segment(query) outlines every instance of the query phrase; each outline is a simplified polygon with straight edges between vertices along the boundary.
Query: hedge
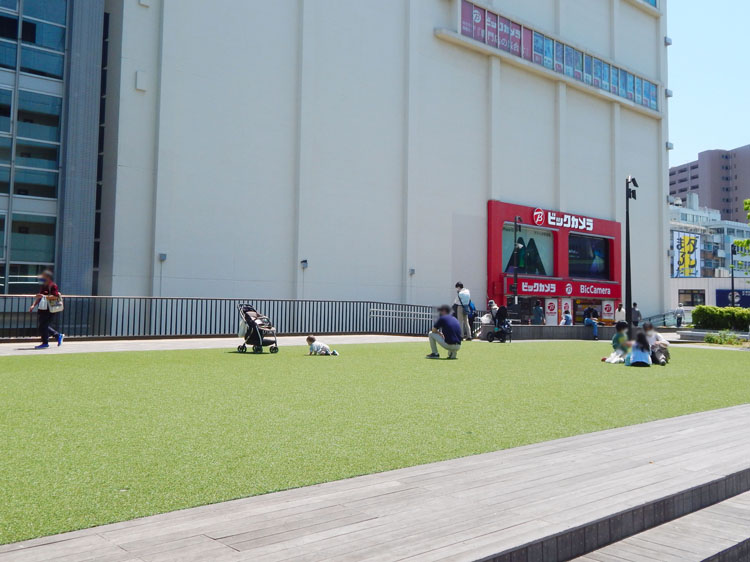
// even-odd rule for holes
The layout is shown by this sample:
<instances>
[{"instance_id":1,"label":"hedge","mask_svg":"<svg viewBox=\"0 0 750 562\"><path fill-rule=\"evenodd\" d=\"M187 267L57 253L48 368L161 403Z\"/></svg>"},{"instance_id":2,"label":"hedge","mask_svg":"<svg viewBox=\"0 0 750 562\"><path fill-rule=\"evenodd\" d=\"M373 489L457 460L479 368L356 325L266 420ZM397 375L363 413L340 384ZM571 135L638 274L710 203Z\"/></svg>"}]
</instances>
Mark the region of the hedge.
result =
<instances>
[{"instance_id":1,"label":"hedge","mask_svg":"<svg viewBox=\"0 0 750 562\"><path fill-rule=\"evenodd\" d=\"M750 331L750 309L734 307L697 306L692 313L692 318L695 328L717 330L723 330Z\"/></svg>"}]
</instances>

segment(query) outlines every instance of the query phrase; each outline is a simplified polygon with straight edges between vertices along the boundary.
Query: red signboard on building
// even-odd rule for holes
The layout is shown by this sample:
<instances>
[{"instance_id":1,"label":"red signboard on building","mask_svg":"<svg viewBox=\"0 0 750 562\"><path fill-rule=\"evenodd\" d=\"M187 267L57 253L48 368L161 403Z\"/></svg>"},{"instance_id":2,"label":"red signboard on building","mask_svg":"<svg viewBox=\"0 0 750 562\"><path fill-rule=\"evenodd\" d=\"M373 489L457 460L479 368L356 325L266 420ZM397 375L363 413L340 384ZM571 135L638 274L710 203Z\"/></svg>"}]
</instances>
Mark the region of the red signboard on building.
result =
<instances>
[{"instance_id":1,"label":"red signboard on building","mask_svg":"<svg viewBox=\"0 0 750 562\"><path fill-rule=\"evenodd\" d=\"M551 297L598 300L617 300L621 298L621 226L619 222L538 207L524 206L490 200L488 204L488 297L498 302L506 302L507 297L513 294L514 271L518 278L517 295L530 297ZM520 219L514 231L514 218Z\"/></svg>"}]
</instances>

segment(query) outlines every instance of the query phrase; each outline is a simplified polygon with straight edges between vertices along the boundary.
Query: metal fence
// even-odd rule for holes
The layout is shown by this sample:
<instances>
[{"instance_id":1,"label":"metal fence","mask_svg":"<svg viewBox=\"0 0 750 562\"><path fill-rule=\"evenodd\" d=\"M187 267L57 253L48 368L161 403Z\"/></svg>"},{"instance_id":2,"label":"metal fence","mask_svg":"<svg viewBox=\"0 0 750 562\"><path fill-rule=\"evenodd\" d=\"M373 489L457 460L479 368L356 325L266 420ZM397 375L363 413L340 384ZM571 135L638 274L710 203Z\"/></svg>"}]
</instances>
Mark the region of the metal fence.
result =
<instances>
[{"instance_id":1,"label":"metal fence","mask_svg":"<svg viewBox=\"0 0 750 562\"><path fill-rule=\"evenodd\" d=\"M641 325L647 322L654 324L655 326L670 327L676 327L677 323L677 318L674 311L664 312L664 313L642 318ZM692 310L685 310L685 314L683 320L682 325L685 326L692 323Z\"/></svg>"},{"instance_id":2,"label":"metal fence","mask_svg":"<svg viewBox=\"0 0 750 562\"><path fill-rule=\"evenodd\" d=\"M421 335L430 330L435 310L426 306L364 301L344 301L180 298L64 296L65 310L55 316L54 323L57 329L70 337L87 338L129 338L227 336L237 334L240 319L237 304L250 304L263 314L269 316L280 334L351 334L366 333L404 335ZM37 317L27 311L33 300L33 296L0 296L0 339L15 339L37 337Z\"/></svg>"}]
</instances>

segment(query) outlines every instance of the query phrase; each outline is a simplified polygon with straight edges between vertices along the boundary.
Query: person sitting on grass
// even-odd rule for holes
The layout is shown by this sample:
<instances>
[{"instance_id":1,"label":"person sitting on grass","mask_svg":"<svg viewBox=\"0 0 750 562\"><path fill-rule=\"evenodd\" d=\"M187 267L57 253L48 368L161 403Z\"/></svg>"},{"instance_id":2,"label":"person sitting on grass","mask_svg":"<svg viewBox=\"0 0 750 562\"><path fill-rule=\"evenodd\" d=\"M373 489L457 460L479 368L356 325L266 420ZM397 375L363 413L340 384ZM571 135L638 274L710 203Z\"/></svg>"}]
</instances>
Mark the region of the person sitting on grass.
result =
<instances>
[{"instance_id":1,"label":"person sitting on grass","mask_svg":"<svg viewBox=\"0 0 750 562\"><path fill-rule=\"evenodd\" d=\"M625 366L636 367L650 367L652 363L651 358L651 349L645 334L645 333L639 330L630 352L626 357L625 362Z\"/></svg>"},{"instance_id":2,"label":"person sitting on grass","mask_svg":"<svg viewBox=\"0 0 750 562\"><path fill-rule=\"evenodd\" d=\"M647 322L642 326L651 348L651 353L652 363L664 366L668 363L671 357L668 349L669 343L662 335L657 332L651 322Z\"/></svg>"},{"instance_id":3,"label":"person sitting on grass","mask_svg":"<svg viewBox=\"0 0 750 562\"><path fill-rule=\"evenodd\" d=\"M331 350L329 346L326 344L317 340L315 336L309 335L306 339L306 341L309 346L309 355L332 356L339 356L338 352L335 350Z\"/></svg>"},{"instance_id":4,"label":"person sitting on grass","mask_svg":"<svg viewBox=\"0 0 750 562\"><path fill-rule=\"evenodd\" d=\"M451 314L451 308L447 305L441 305L438 309L439 316L428 336L431 348L431 353L425 357L431 359L440 359L437 347L438 345L449 351L448 359L457 359L457 353L461 346L462 335L461 332L461 325L457 319Z\"/></svg>"},{"instance_id":5,"label":"person sitting on grass","mask_svg":"<svg viewBox=\"0 0 750 562\"><path fill-rule=\"evenodd\" d=\"M612 344L613 352L607 357L602 357L602 362L613 364L621 363L625 363L625 358L629 350L627 339L627 332L628 324L624 320L616 323L616 332L612 339Z\"/></svg>"}]
</instances>

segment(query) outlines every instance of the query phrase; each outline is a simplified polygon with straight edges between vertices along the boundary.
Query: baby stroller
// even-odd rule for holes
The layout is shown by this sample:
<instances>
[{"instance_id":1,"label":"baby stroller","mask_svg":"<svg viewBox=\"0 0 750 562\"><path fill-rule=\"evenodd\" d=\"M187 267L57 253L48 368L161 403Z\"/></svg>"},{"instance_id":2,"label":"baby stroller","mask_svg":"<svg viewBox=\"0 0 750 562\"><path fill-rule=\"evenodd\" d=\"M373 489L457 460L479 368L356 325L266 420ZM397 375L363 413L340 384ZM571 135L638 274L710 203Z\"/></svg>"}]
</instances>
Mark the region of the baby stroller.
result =
<instances>
[{"instance_id":1,"label":"baby stroller","mask_svg":"<svg viewBox=\"0 0 750 562\"><path fill-rule=\"evenodd\" d=\"M512 342L512 325L508 316L508 309L504 306L500 306L494 316L494 329L487 334L487 341L491 342L498 341L501 343Z\"/></svg>"},{"instance_id":2,"label":"baby stroller","mask_svg":"<svg viewBox=\"0 0 750 562\"><path fill-rule=\"evenodd\" d=\"M247 346L251 346L254 353L263 353L263 347L269 347L270 353L277 353L279 349L278 347L276 329L268 317L259 313L251 305L243 304L236 305L241 318L239 334L238 335L244 339L244 343L237 347L237 352L244 353L247 351Z\"/></svg>"},{"instance_id":3,"label":"baby stroller","mask_svg":"<svg viewBox=\"0 0 750 562\"><path fill-rule=\"evenodd\" d=\"M498 341L501 343L512 342L512 326L510 320L506 319L502 323L498 323L494 328L494 330L487 335L487 341L490 342Z\"/></svg>"}]
</instances>

